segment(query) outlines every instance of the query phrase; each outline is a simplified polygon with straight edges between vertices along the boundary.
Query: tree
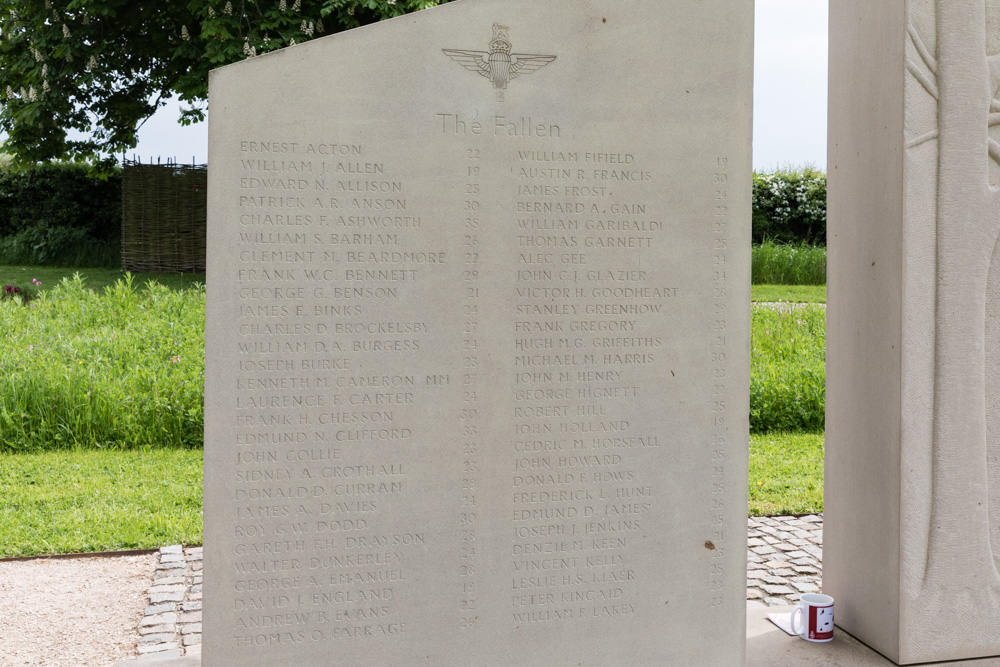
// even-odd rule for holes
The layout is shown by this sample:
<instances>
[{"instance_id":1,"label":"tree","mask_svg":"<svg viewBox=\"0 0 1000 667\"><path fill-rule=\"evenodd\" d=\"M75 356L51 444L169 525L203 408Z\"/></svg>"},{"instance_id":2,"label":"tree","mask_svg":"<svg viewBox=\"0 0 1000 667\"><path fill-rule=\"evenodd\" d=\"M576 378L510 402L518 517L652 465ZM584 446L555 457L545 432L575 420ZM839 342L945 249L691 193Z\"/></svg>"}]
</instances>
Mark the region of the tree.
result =
<instances>
[{"instance_id":1,"label":"tree","mask_svg":"<svg viewBox=\"0 0 1000 667\"><path fill-rule=\"evenodd\" d=\"M2 148L21 164L58 159L114 159L109 157L135 147L137 128L174 93L187 105L179 120L183 125L203 120L209 69L335 32L448 2L439 0L0 0L0 129L9 135ZM82 139L68 139L67 130L78 130L89 136Z\"/></svg>"}]
</instances>

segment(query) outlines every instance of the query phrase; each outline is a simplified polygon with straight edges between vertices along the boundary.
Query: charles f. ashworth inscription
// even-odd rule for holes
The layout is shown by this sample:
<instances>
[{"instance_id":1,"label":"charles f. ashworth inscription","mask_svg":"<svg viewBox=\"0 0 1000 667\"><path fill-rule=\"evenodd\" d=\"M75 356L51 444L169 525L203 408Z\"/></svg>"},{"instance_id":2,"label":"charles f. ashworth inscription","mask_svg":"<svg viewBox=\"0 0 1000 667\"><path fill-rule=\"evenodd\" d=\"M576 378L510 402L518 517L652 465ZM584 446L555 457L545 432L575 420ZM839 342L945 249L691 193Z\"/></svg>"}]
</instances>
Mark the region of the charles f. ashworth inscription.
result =
<instances>
[{"instance_id":1,"label":"charles f. ashworth inscription","mask_svg":"<svg viewBox=\"0 0 1000 667\"><path fill-rule=\"evenodd\" d=\"M203 656L210 665L740 665L743 661L748 368L751 4L737 0L503 0L462 0L442 7L304 44L219 70L211 78L211 147L206 406L206 570Z\"/></svg>"}]
</instances>

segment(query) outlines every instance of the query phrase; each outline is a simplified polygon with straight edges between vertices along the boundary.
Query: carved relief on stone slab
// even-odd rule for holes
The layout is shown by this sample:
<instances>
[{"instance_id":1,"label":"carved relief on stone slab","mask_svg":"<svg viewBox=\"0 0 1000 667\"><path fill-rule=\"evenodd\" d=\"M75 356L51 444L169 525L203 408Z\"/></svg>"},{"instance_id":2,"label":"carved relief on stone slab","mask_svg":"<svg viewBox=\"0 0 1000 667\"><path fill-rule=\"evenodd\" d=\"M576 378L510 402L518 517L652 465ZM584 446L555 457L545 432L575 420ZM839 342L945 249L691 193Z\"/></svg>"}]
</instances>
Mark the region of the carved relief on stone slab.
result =
<instances>
[{"instance_id":1,"label":"carved relief on stone slab","mask_svg":"<svg viewBox=\"0 0 1000 667\"><path fill-rule=\"evenodd\" d=\"M963 655L991 655L1000 650L1000 385L1000 125L1000 0L909 0L907 10L905 107L903 361L902 486L902 573L901 644L921 655L957 651Z\"/></svg>"}]
</instances>

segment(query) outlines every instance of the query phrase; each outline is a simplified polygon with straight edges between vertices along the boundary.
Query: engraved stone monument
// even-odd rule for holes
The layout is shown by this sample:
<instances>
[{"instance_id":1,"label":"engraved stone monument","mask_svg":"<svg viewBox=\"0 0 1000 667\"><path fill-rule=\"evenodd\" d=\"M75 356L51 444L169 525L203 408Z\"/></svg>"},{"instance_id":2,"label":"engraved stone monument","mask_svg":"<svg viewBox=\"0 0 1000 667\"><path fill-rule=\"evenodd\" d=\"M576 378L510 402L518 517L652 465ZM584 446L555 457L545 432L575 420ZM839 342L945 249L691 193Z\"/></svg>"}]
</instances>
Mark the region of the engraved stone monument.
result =
<instances>
[{"instance_id":1,"label":"engraved stone monument","mask_svg":"<svg viewBox=\"0 0 1000 667\"><path fill-rule=\"evenodd\" d=\"M748 382L752 4L741 0L465 0L254 58L213 72L211 82L206 410L204 659L211 666L260 665L743 665L744 648Z\"/></svg>"},{"instance_id":2,"label":"engraved stone monument","mask_svg":"<svg viewBox=\"0 0 1000 667\"><path fill-rule=\"evenodd\" d=\"M1000 3L995 0L912 0L896 3L847 0L831 4L829 203L829 280L824 590L837 598L837 623L900 664L1000 655L1000 346Z\"/></svg>"}]
</instances>

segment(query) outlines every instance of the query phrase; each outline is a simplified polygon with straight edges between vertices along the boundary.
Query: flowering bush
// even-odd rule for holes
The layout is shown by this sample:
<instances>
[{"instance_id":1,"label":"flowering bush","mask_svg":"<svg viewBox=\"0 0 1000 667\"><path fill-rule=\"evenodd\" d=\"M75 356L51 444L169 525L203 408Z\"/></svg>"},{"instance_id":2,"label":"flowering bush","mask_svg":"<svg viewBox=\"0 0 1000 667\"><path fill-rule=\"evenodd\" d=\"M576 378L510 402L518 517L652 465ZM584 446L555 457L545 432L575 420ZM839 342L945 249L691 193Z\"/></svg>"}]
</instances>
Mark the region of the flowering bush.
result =
<instances>
[{"instance_id":1,"label":"flowering bush","mask_svg":"<svg viewBox=\"0 0 1000 667\"><path fill-rule=\"evenodd\" d=\"M798 169L783 169L765 173L753 173L753 242L758 244L767 241L813 245L826 245L826 177L824 173L810 167Z\"/></svg>"}]
</instances>

